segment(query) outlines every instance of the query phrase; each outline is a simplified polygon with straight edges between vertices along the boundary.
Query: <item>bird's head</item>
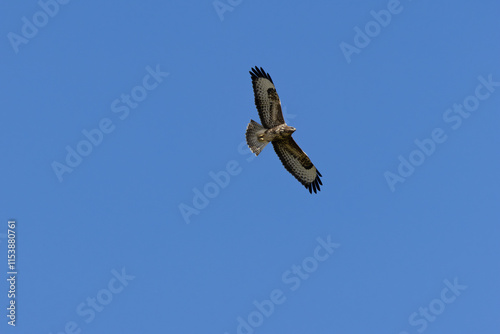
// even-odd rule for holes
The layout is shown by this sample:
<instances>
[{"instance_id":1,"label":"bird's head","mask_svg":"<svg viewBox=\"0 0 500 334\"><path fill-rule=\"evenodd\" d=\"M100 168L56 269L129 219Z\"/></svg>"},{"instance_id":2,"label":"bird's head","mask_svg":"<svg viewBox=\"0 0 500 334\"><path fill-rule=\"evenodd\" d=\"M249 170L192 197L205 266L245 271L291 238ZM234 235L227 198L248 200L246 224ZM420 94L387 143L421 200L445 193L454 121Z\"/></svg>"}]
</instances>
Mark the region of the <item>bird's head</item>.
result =
<instances>
[{"instance_id":1,"label":"bird's head","mask_svg":"<svg viewBox=\"0 0 500 334\"><path fill-rule=\"evenodd\" d=\"M294 127L288 126L286 127L284 132L289 135L290 135L296 131L296 129Z\"/></svg>"}]
</instances>

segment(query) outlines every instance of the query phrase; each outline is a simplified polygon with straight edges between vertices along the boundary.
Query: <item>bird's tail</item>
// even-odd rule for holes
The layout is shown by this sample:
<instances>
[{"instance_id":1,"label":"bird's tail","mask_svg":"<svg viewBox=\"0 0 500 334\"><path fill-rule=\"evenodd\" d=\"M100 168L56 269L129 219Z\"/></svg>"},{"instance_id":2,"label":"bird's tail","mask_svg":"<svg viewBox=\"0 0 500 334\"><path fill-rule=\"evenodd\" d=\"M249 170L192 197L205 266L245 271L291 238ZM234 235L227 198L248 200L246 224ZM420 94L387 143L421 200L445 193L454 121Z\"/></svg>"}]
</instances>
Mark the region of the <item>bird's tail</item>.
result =
<instances>
[{"instance_id":1,"label":"bird's tail","mask_svg":"<svg viewBox=\"0 0 500 334\"><path fill-rule=\"evenodd\" d=\"M252 152L258 157L259 154L269 142L262 139L259 140L259 137L263 137L262 136L266 130L263 126L256 122L251 120L247 127L246 134L246 138L247 144Z\"/></svg>"}]
</instances>

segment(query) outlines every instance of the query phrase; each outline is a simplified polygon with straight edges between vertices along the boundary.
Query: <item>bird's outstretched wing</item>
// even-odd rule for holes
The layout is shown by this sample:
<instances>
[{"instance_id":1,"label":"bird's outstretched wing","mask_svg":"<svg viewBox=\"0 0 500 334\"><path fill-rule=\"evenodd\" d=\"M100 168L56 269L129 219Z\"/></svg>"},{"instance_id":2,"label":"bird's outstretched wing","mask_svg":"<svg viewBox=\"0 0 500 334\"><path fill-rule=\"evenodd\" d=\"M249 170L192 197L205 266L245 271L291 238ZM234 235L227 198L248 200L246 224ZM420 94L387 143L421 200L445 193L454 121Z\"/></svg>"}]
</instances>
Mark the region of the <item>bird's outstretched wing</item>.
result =
<instances>
[{"instance_id":1,"label":"bird's outstretched wing","mask_svg":"<svg viewBox=\"0 0 500 334\"><path fill-rule=\"evenodd\" d=\"M285 123L281 108L280 100L272 80L269 74L265 72L262 68L254 67L250 73L253 87L256 106L263 126L268 129Z\"/></svg>"},{"instance_id":2,"label":"bird's outstretched wing","mask_svg":"<svg viewBox=\"0 0 500 334\"><path fill-rule=\"evenodd\" d=\"M308 189L310 193L319 191L322 184L321 179L320 181L321 174L312 163L311 161L305 152L301 150L291 136L287 139L278 141L273 141L272 143L276 152L284 166L292 175Z\"/></svg>"}]
</instances>

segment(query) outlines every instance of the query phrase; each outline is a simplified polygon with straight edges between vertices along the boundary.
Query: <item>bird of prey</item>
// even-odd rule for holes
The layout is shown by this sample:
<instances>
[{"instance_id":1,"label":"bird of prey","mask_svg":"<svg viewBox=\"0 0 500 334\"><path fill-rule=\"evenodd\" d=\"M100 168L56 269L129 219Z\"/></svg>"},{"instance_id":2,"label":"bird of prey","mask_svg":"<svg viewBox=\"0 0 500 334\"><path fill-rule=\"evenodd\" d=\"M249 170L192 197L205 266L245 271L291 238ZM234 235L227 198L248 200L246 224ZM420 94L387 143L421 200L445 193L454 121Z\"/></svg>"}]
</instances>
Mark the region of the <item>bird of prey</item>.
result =
<instances>
[{"instance_id":1,"label":"bird of prey","mask_svg":"<svg viewBox=\"0 0 500 334\"><path fill-rule=\"evenodd\" d=\"M254 91L255 103L262 125L252 120L249 123L246 130L246 141L250 149L257 157L268 143L272 142L275 151L286 169L303 185L308 189L310 193L319 191L322 184L320 178L321 174L312 163L306 153L299 147L291 136L296 129L286 124L282 113L280 100L270 75L261 68L254 67L250 72Z\"/></svg>"}]
</instances>

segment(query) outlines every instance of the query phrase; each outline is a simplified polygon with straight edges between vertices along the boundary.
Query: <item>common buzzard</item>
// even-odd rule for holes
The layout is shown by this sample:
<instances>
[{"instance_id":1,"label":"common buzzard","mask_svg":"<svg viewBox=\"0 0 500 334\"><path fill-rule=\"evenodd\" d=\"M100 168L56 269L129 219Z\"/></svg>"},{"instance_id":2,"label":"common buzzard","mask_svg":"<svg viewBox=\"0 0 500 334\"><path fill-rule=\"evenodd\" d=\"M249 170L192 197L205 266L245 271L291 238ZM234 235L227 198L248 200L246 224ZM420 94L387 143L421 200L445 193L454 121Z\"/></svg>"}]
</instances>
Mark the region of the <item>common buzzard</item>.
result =
<instances>
[{"instance_id":1,"label":"common buzzard","mask_svg":"<svg viewBox=\"0 0 500 334\"><path fill-rule=\"evenodd\" d=\"M250 73L255 97L255 103L262 125L252 120L248 124L246 132L246 140L250 150L258 156L259 154L269 142L272 142L275 151L286 169L300 182L308 189L310 193L319 191L322 184L320 178L321 174L312 163L306 153L302 151L291 136L296 129L286 124L282 113L280 100L270 75L261 68L254 67Z\"/></svg>"}]
</instances>

